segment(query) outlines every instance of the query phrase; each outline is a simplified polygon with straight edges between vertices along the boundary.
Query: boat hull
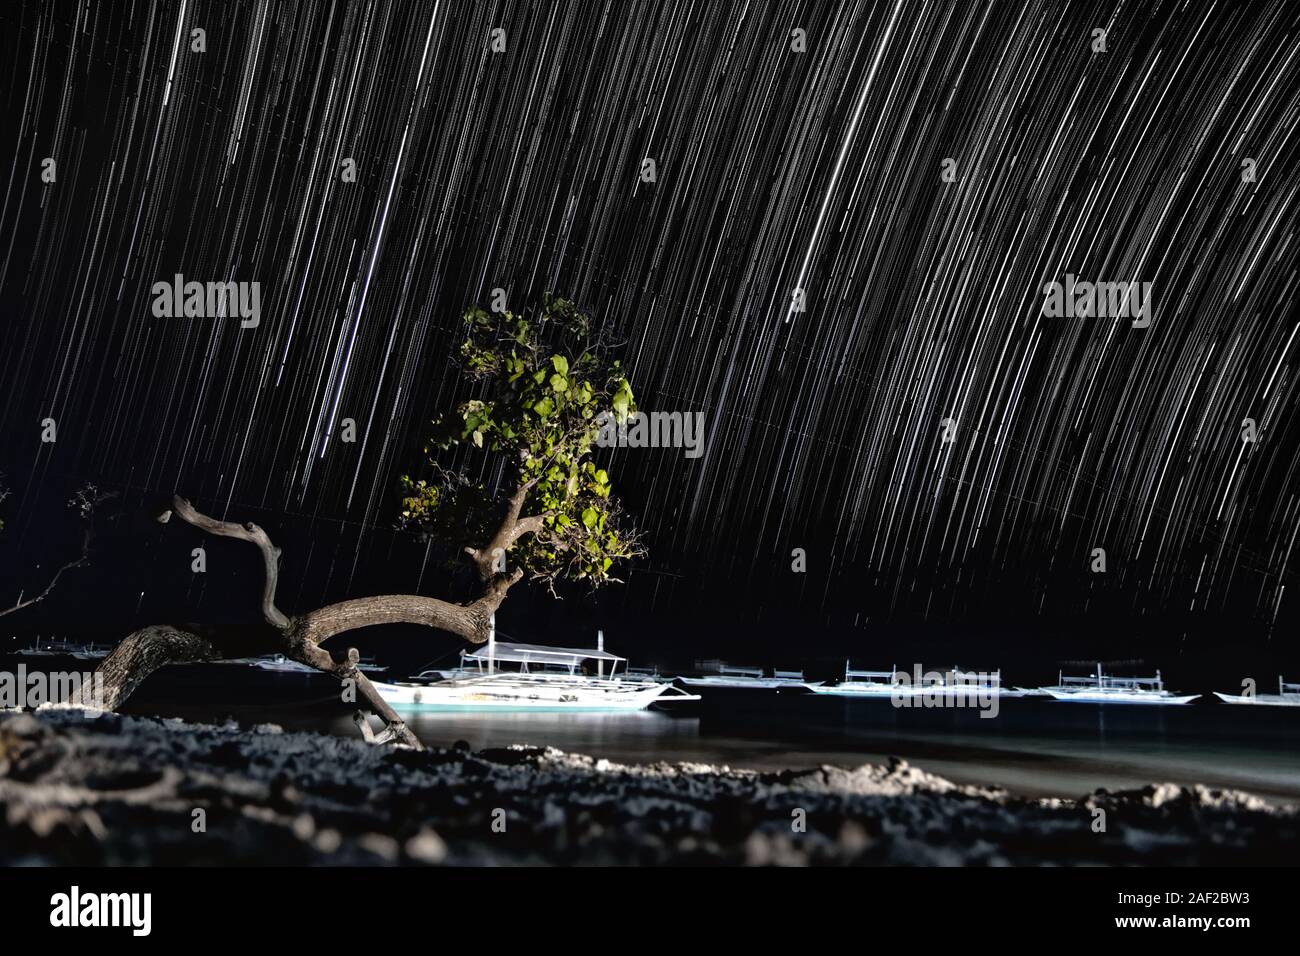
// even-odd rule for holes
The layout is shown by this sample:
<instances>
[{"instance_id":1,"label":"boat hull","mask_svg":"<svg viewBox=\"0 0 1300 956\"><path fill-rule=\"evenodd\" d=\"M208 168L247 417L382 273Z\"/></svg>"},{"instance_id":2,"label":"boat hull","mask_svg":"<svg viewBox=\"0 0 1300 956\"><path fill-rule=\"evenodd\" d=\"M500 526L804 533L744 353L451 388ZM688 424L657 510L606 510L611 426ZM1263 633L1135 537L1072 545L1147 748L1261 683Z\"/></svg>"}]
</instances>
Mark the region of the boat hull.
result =
<instances>
[{"instance_id":1,"label":"boat hull","mask_svg":"<svg viewBox=\"0 0 1300 956\"><path fill-rule=\"evenodd\" d=\"M678 679L683 685L694 688L706 689L710 688L775 690L786 689L804 689L815 690L822 685L818 682L809 682L790 679L729 677L683 677Z\"/></svg>"},{"instance_id":2,"label":"boat hull","mask_svg":"<svg viewBox=\"0 0 1300 956\"><path fill-rule=\"evenodd\" d=\"M809 688L816 694L848 698L881 699L906 698L937 697L944 699L967 699L990 694L1002 700L1027 696L1023 691L973 686L931 686L901 685L897 687L881 686L855 686L850 683L830 686L817 686Z\"/></svg>"},{"instance_id":3,"label":"boat hull","mask_svg":"<svg viewBox=\"0 0 1300 956\"><path fill-rule=\"evenodd\" d=\"M1290 695L1284 696L1273 694L1264 694L1247 697L1243 695L1232 695L1215 692L1215 696L1225 703L1239 705L1296 707L1300 707L1300 695Z\"/></svg>"},{"instance_id":4,"label":"boat hull","mask_svg":"<svg viewBox=\"0 0 1300 956\"><path fill-rule=\"evenodd\" d=\"M662 698L667 701L699 700L696 696L679 693L671 695L672 687L662 684L622 687L583 687L570 683L552 684L543 681L520 683L489 678L445 681L421 685L372 682L375 688L389 705L398 711L443 712L489 711L494 712L623 712L643 710Z\"/></svg>"},{"instance_id":5,"label":"boat hull","mask_svg":"<svg viewBox=\"0 0 1300 956\"><path fill-rule=\"evenodd\" d=\"M1174 695L1138 694L1125 692L1103 693L1095 691L1059 691L1044 687L1045 692L1054 700L1074 703L1151 705L1155 706L1184 705L1198 699L1201 695Z\"/></svg>"}]
</instances>

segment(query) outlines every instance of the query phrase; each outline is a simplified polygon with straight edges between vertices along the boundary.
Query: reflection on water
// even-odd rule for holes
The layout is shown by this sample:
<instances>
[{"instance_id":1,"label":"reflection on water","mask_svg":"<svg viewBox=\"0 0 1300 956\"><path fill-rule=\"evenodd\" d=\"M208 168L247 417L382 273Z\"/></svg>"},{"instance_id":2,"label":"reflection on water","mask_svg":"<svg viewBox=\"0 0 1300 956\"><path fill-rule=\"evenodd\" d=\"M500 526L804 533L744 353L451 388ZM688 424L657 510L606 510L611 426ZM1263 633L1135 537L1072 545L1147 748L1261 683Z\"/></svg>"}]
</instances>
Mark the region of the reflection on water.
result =
<instances>
[{"instance_id":1,"label":"reflection on water","mask_svg":"<svg viewBox=\"0 0 1300 956\"><path fill-rule=\"evenodd\" d=\"M1099 788L1133 788L1164 781L1246 789L1277 800L1300 801L1300 764L1296 721L1282 734L1257 728L1255 734L1198 733L1195 725L1157 708L1128 708L1125 714L1101 707L1041 701L1009 701L998 721L962 720L949 711L926 711L931 720L917 720L915 711L902 716L885 701L832 702L821 698L799 702L759 698L679 716L651 711L627 714L408 714L409 724L429 746L445 746L464 739L474 750L518 744L551 747L627 763L696 762L759 770L782 770L830 764L850 767L898 756L955 782L999 786L1029 795L1077 797ZM330 723L332 733L356 734L350 719L343 715Z\"/></svg>"},{"instance_id":2,"label":"reflection on water","mask_svg":"<svg viewBox=\"0 0 1300 956\"><path fill-rule=\"evenodd\" d=\"M445 746L450 742L465 740L474 750L518 744L541 747L549 746L623 762L649 763L664 760L702 759L681 756L699 742L699 718L679 717L656 711L615 713L516 713L437 713L405 715L409 725L424 743L434 746Z\"/></svg>"},{"instance_id":3,"label":"reflection on water","mask_svg":"<svg viewBox=\"0 0 1300 956\"><path fill-rule=\"evenodd\" d=\"M997 719L981 719L975 711L948 708L899 710L887 700L857 700L772 692L715 692L690 710L604 714L423 713L407 716L412 728L426 744L443 747L464 739L475 750L522 744L559 749L627 763L692 762L765 770L881 762L894 755L954 781L999 786L1031 795L1079 796L1099 788L1128 788L1164 781L1246 789L1277 801L1300 802L1300 709L1252 708L1212 704L1171 707L1072 704L1040 699L1003 700ZM280 674L213 665L170 668L151 677L127 705L128 712L209 721L274 722L289 730L309 730L359 736L330 679L313 675Z\"/></svg>"}]
</instances>

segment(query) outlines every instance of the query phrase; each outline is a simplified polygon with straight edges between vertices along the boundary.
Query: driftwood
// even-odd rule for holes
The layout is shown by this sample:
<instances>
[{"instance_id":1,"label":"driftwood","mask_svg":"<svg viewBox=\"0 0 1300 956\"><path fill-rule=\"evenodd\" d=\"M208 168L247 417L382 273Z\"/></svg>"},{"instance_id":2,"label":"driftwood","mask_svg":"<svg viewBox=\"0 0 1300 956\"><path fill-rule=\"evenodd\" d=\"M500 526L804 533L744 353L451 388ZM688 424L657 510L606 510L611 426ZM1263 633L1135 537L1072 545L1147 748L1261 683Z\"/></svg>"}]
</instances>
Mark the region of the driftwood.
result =
<instances>
[{"instance_id":1,"label":"driftwood","mask_svg":"<svg viewBox=\"0 0 1300 956\"><path fill-rule=\"evenodd\" d=\"M355 718L366 739L378 743L392 742L422 750L417 738L356 666L360 655L355 648L332 652L319 646L331 638L353 629L382 624L407 623L448 631L476 644L486 642L493 617L510 587L524 575L520 568L508 573L494 572L494 556L509 550L522 535L535 532L537 520L519 515L530 484L520 483L510 495L505 516L485 546L465 549L478 574L482 593L474 600L462 605L421 595L388 594L347 600L295 616L288 616L275 605L280 553L261 526L221 521L199 512L187 499L175 495L171 507L157 516L166 524L174 516L206 533L246 541L259 549L264 565L260 624L251 627L213 629L150 624L124 638L96 669L102 676L102 700L95 700L96 686L93 681L68 703L116 711L152 672L168 664L218 661L274 653L354 684L359 705L379 716L386 726L375 735L359 711Z\"/></svg>"}]
</instances>

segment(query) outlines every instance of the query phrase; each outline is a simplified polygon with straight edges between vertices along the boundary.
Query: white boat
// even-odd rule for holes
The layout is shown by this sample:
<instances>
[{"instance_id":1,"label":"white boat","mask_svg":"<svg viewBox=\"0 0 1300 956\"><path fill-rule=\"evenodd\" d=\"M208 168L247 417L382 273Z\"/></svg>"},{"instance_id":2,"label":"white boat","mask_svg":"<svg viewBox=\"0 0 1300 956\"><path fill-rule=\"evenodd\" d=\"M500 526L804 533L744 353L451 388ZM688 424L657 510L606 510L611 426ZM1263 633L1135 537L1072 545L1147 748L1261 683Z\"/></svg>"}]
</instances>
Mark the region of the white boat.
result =
<instances>
[{"instance_id":1,"label":"white boat","mask_svg":"<svg viewBox=\"0 0 1300 956\"><path fill-rule=\"evenodd\" d=\"M1277 694L1232 695L1215 692L1216 696L1225 703L1266 706L1293 706L1300 707L1300 683L1286 683L1279 674L1278 682L1279 690Z\"/></svg>"},{"instance_id":2,"label":"white boat","mask_svg":"<svg viewBox=\"0 0 1300 956\"><path fill-rule=\"evenodd\" d=\"M812 688L815 693L830 696L877 698L889 698L900 683L900 679L896 667L888 671L856 670L851 668L850 663L846 660L844 678L834 685L823 684Z\"/></svg>"},{"instance_id":3,"label":"white boat","mask_svg":"<svg viewBox=\"0 0 1300 956\"><path fill-rule=\"evenodd\" d=\"M677 678L681 683L689 687L705 688L756 689L813 689L822 682L806 682L802 671L774 670L771 677L765 676L762 668L731 665L719 660L696 661L696 670L704 672L698 676Z\"/></svg>"},{"instance_id":4,"label":"white boat","mask_svg":"<svg viewBox=\"0 0 1300 956\"><path fill-rule=\"evenodd\" d=\"M1058 674L1058 685L1040 688L1048 695L1057 701L1105 704L1109 703L1163 705L1185 705L1196 699L1201 695L1176 695L1164 689L1163 682L1159 671L1151 678L1105 676L1099 663L1095 675L1087 677L1067 677Z\"/></svg>"},{"instance_id":5,"label":"white boat","mask_svg":"<svg viewBox=\"0 0 1300 956\"><path fill-rule=\"evenodd\" d=\"M470 652L462 649L459 654L459 664L454 667L432 668L421 670L407 681L413 683L460 679L478 676L483 672L478 664L483 652ZM631 667L625 663L618 677L625 682L656 683L671 683L675 677L661 674L658 667ZM532 660L528 669L533 673L570 673L569 662L555 663ZM604 631L598 631L596 650L604 652ZM603 676L604 661L600 658L591 658L597 661L598 676ZM496 647L509 646L521 647L526 645L496 642ZM497 657L498 664L505 659ZM544 647L550 650L562 650L548 647Z\"/></svg>"},{"instance_id":6,"label":"white boat","mask_svg":"<svg viewBox=\"0 0 1300 956\"><path fill-rule=\"evenodd\" d=\"M969 697L973 695L990 694L1003 698L1026 697L1024 690L1004 688L1001 684L1000 669L991 674L962 670L956 667L936 675L901 672L895 667L888 671L854 670L846 660L844 678L835 684L814 686L810 689L821 695L860 698L880 698L936 696L947 698Z\"/></svg>"},{"instance_id":7,"label":"white boat","mask_svg":"<svg viewBox=\"0 0 1300 956\"><path fill-rule=\"evenodd\" d=\"M442 711L551 712L601 712L642 710L659 701L695 701L701 699L669 683L620 677L617 670L627 659L598 648L565 648L495 641L494 631L485 647L462 657L467 666L440 680L386 683L373 682L383 699L397 710ZM597 674L583 673L583 665L594 661ZM501 664L514 665L514 669L500 670Z\"/></svg>"}]
</instances>

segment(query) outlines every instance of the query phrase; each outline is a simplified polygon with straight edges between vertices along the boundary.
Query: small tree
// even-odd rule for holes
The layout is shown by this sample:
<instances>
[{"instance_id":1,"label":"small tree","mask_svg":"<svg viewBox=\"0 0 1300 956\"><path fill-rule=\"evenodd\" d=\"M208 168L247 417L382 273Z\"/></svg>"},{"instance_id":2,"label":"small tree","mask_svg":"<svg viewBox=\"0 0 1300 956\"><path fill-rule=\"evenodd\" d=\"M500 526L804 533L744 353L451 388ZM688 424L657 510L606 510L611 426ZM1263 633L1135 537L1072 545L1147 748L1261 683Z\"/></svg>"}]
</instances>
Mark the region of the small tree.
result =
<instances>
[{"instance_id":1,"label":"small tree","mask_svg":"<svg viewBox=\"0 0 1300 956\"><path fill-rule=\"evenodd\" d=\"M375 736L359 711L356 720L367 740L394 740L419 748L417 739L358 669L356 649L326 651L321 645L332 637L357 628L385 623L414 623L452 632L476 644L487 640L492 617L510 588L527 575L552 591L565 578L599 586L611 581L616 562L643 553L636 533L625 526L607 474L590 458L601 426L610 416L620 426L635 409L631 386L612 353L608 336L568 301L549 297L532 315L490 314L473 307L464 316L466 336L460 351L461 370L477 395L434 423L426 477L402 477L401 525L467 555L474 577L473 599L460 603L419 595L382 595L347 600L290 618L275 605L280 553L260 526L211 519L178 495L158 518L165 523L174 515L204 532L256 544L263 558L262 623L252 627L217 629L150 625L126 637L100 665L107 709L116 710L150 673L168 663L210 661L277 652L354 685L359 703L383 719L386 730ZM476 481L439 463L439 454L481 459L480 470L494 480ZM71 702L90 706L96 703L87 696Z\"/></svg>"},{"instance_id":2,"label":"small tree","mask_svg":"<svg viewBox=\"0 0 1300 956\"><path fill-rule=\"evenodd\" d=\"M610 415L621 425L635 409L631 386L601 333L593 333L590 320L566 300L548 297L538 315L491 314L475 307L464 314L466 337L461 348L462 369L480 393L434 423L433 447L442 452L462 446L501 458L505 491L498 502L484 485L429 461L432 479L403 478L402 522L424 535L443 541L461 540L482 582L507 573L526 575L553 590L560 579L584 581L596 587L616 579L610 575L616 562L642 553L636 533L623 527L620 503L611 493L609 475L590 458L602 423Z\"/></svg>"}]
</instances>

